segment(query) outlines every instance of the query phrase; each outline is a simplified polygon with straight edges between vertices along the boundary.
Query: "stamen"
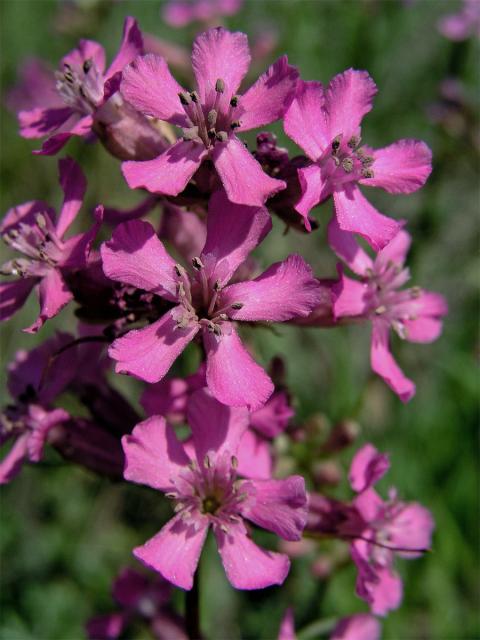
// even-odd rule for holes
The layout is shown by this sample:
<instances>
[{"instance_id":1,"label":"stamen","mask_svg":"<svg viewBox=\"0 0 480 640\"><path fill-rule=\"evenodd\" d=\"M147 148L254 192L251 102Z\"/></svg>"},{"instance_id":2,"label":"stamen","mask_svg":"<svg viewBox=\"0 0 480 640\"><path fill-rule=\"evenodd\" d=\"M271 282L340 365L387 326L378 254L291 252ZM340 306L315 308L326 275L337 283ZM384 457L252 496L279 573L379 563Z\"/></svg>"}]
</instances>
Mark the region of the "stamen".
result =
<instances>
[{"instance_id":1,"label":"stamen","mask_svg":"<svg viewBox=\"0 0 480 640\"><path fill-rule=\"evenodd\" d=\"M205 266L203 264L199 257L194 257L192 260L192 264L195 269L199 271L200 270Z\"/></svg>"},{"instance_id":2,"label":"stamen","mask_svg":"<svg viewBox=\"0 0 480 640\"><path fill-rule=\"evenodd\" d=\"M243 308L244 304L240 302L236 302L232 304L231 303L230 307L235 310L239 310Z\"/></svg>"},{"instance_id":3,"label":"stamen","mask_svg":"<svg viewBox=\"0 0 480 640\"><path fill-rule=\"evenodd\" d=\"M240 127L241 126L241 122L238 120L231 122L230 127L232 130Z\"/></svg>"},{"instance_id":4,"label":"stamen","mask_svg":"<svg viewBox=\"0 0 480 640\"><path fill-rule=\"evenodd\" d=\"M228 134L224 131L218 131L216 135L216 139L220 142L226 142L228 139Z\"/></svg>"},{"instance_id":5,"label":"stamen","mask_svg":"<svg viewBox=\"0 0 480 640\"><path fill-rule=\"evenodd\" d=\"M230 105L231 107L236 108L238 105L239 100L239 96L236 95L232 97L230 101Z\"/></svg>"},{"instance_id":6,"label":"stamen","mask_svg":"<svg viewBox=\"0 0 480 640\"><path fill-rule=\"evenodd\" d=\"M375 309L375 313L376 315L380 315L384 314L387 310L387 309L384 305L380 305Z\"/></svg>"},{"instance_id":7,"label":"stamen","mask_svg":"<svg viewBox=\"0 0 480 640\"><path fill-rule=\"evenodd\" d=\"M336 154L340 147L341 140L341 136L339 134L332 142L332 151L335 155Z\"/></svg>"},{"instance_id":8,"label":"stamen","mask_svg":"<svg viewBox=\"0 0 480 640\"><path fill-rule=\"evenodd\" d=\"M193 103L198 104L200 99L198 93L195 91L194 91L190 93L190 97Z\"/></svg>"},{"instance_id":9,"label":"stamen","mask_svg":"<svg viewBox=\"0 0 480 640\"><path fill-rule=\"evenodd\" d=\"M238 459L234 456L232 456L231 459L231 464L234 469L237 469L238 467Z\"/></svg>"},{"instance_id":10,"label":"stamen","mask_svg":"<svg viewBox=\"0 0 480 640\"><path fill-rule=\"evenodd\" d=\"M197 126L194 126L193 128L187 129L182 130L182 136L185 141L191 141L199 138L199 133L198 135L199 130Z\"/></svg>"},{"instance_id":11,"label":"stamen","mask_svg":"<svg viewBox=\"0 0 480 640\"><path fill-rule=\"evenodd\" d=\"M347 173L351 173L353 169L353 160L352 162L351 158L344 158L342 161L342 166L343 170Z\"/></svg>"},{"instance_id":12,"label":"stamen","mask_svg":"<svg viewBox=\"0 0 480 640\"><path fill-rule=\"evenodd\" d=\"M360 158L361 162L364 167L368 167L374 163L374 157L369 155L365 155Z\"/></svg>"},{"instance_id":13,"label":"stamen","mask_svg":"<svg viewBox=\"0 0 480 640\"><path fill-rule=\"evenodd\" d=\"M368 168L364 168L361 170L361 174L363 178L372 178L374 177L374 173L372 169Z\"/></svg>"},{"instance_id":14,"label":"stamen","mask_svg":"<svg viewBox=\"0 0 480 640\"><path fill-rule=\"evenodd\" d=\"M412 298L419 298L422 293L422 289L420 287L416 286L415 286L410 289L410 294Z\"/></svg>"},{"instance_id":15,"label":"stamen","mask_svg":"<svg viewBox=\"0 0 480 640\"><path fill-rule=\"evenodd\" d=\"M361 140L360 137L356 136L352 136L348 142L348 146L352 149L355 149L359 145Z\"/></svg>"},{"instance_id":16,"label":"stamen","mask_svg":"<svg viewBox=\"0 0 480 640\"><path fill-rule=\"evenodd\" d=\"M207 118L208 123L211 128L215 126L217 119L218 114L216 110L214 109L213 109L209 111Z\"/></svg>"},{"instance_id":17,"label":"stamen","mask_svg":"<svg viewBox=\"0 0 480 640\"><path fill-rule=\"evenodd\" d=\"M83 64L83 72L87 75L93 65L93 61L90 57L90 59L85 60Z\"/></svg>"},{"instance_id":18,"label":"stamen","mask_svg":"<svg viewBox=\"0 0 480 640\"><path fill-rule=\"evenodd\" d=\"M220 78L216 80L215 89L217 93L223 93L225 90L225 82Z\"/></svg>"},{"instance_id":19,"label":"stamen","mask_svg":"<svg viewBox=\"0 0 480 640\"><path fill-rule=\"evenodd\" d=\"M191 99L190 95L186 92L180 92L178 95L181 103L183 106L187 106L191 104Z\"/></svg>"},{"instance_id":20,"label":"stamen","mask_svg":"<svg viewBox=\"0 0 480 640\"><path fill-rule=\"evenodd\" d=\"M210 459L207 453L204 458L203 464L206 469L210 469L212 466Z\"/></svg>"},{"instance_id":21,"label":"stamen","mask_svg":"<svg viewBox=\"0 0 480 640\"><path fill-rule=\"evenodd\" d=\"M183 267L183 266L177 263L174 267L175 272L178 277L183 277L185 274L186 276L186 271Z\"/></svg>"}]
</instances>

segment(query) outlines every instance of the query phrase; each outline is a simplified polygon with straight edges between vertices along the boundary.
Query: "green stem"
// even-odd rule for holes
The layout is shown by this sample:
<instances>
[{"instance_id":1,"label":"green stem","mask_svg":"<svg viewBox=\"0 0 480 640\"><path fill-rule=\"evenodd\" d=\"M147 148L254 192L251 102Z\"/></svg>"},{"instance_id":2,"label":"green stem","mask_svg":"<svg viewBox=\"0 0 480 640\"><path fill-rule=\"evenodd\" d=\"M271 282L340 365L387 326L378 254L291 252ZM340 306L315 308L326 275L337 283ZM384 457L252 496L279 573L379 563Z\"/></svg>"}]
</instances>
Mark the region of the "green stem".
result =
<instances>
[{"instance_id":1,"label":"green stem","mask_svg":"<svg viewBox=\"0 0 480 640\"><path fill-rule=\"evenodd\" d=\"M192 589L186 592L185 613L186 629L189 640L201 640L200 625L199 594L199 567L194 576L194 581Z\"/></svg>"}]
</instances>

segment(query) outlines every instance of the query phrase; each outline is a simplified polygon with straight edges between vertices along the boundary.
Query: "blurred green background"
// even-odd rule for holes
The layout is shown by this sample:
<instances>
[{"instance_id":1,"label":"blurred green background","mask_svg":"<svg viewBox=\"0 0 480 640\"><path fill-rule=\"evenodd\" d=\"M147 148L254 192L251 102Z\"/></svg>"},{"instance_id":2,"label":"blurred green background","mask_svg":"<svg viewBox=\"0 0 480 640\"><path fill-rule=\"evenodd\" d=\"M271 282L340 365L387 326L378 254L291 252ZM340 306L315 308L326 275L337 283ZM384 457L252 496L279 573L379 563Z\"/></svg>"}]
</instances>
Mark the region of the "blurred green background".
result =
<instances>
[{"instance_id":1,"label":"blurred green background","mask_svg":"<svg viewBox=\"0 0 480 640\"><path fill-rule=\"evenodd\" d=\"M369 190L369 199L389 216L406 219L414 240L409 262L415 283L446 295L450 309L441 339L433 345L395 344L394 351L405 370L417 383L417 396L405 407L368 369L369 334L366 327L319 330L279 327L275 333L261 329L252 336L260 360L265 366L274 354L284 354L288 365L288 381L296 397L297 421L322 412L332 421L354 417L363 428L357 445L370 440L391 454L392 468L380 489L395 485L406 500L418 500L432 510L436 521L433 552L414 562L400 561L396 564L405 581L404 604L384 621L384 639L480 639L478 583L478 373L478 294L479 131L474 129L479 99L479 41L449 42L435 28L440 16L460 9L458 1L293 0L249 0L238 15L226 21L227 26L245 31L252 41L266 29L278 35L278 44L270 59L285 52L304 78L326 81L348 67L368 69L380 89L373 110L364 120L363 139L372 146L382 146L402 137L422 138L434 153L434 172L424 189L410 196L393 196ZM158 530L170 511L159 494L144 488L113 484L83 470L64 465L53 455L49 462L25 469L1 494L1 606L0 637L6 640L70 640L84 637L83 624L90 615L111 610L110 585L120 566L133 562L131 550ZM54 64L84 36L104 43L110 60L118 48L124 16L134 14L143 30L190 48L195 26L176 31L161 21L158 1L64 3L38 0L1 0L1 79L3 94L14 84L19 63L35 55ZM312 576L306 559L297 563L283 588L243 594L229 587L212 544L201 560L202 624L208 638L275 639L284 607L294 605L297 631L309 623L367 609L354 594L355 569L348 564L324 582ZM56 159L31 156L36 144L18 137L15 117L3 108L1 120L1 209L38 197L58 206L61 195L56 179ZM98 202L121 206L138 201L138 194L128 193L117 164L100 146L71 142L65 150L81 163L89 182L85 212ZM321 228L309 237L292 231L285 236L279 221L257 255L265 265L283 258L288 252L299 251L314 265L317 275L335 275L335 260L325 243L325 229L330 203L315 212ZM57 328L74 330L72 311L64 311L35 338L18 331L33 320L37 304L32 301L2 329L2 368L18 348L30 348ZM457 78L463 89L463 99L449 106L447 121L431 118L441 101L440 86L447 77ZM294 155L298 151L276 125L273 129ZM132 400L137 402L141 384L127 384ZM341 456L346 470L355 447ZM135 638L149 637L145 630L137 629ZM316 631L299 637L321 637Z\"/></svg>"}]
</instances>

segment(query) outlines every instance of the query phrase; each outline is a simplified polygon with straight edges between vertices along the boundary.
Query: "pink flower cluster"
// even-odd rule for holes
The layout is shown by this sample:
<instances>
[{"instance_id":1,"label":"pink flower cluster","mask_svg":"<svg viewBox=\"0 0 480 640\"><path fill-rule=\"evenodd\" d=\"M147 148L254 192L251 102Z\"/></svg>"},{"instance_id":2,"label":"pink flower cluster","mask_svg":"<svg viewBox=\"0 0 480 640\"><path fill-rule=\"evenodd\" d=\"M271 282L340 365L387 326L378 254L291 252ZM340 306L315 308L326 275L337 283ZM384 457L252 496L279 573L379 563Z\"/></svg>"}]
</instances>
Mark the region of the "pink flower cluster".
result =
<instances>
[{"instance_id":1,"label":"pink flower cluster","mask_svg":"<svg viewBox=\"0 0 480 640\"><path fill-rule=\"evenodd\" d=\"M410 275L405 263L411 238L404 225L376 210L362 194L363 187L378 187L392 194L408 194L424 186L431 170L431 152L423 141L404 139L377 150L362 143L361 121L372 108L376 85L367 72L350 69L334 77L327 86L303 79L283 55L245 91L241 86L251 63L247 35L217 27L196 36L191 60L196 85L187 89L176 81L162 56L144 52L142 35L134 18L126 18L120 50L106 71L103 47L85 39L64 58L48 85L45 67L31 67L31 83L39 81L48 94L18 89L20 133L26 138L45 138L38 155L57 153L72 136L99 140L121 163L127 186L147 192L136 207L124 212L98 204L93 223L81 211L87 179L71 157L58 161L63 200L58 217L52 207L36 199L10 208L0 226L3 239L15 255L1 267L8 280L0 285L2 321L14 316L34 288L41 304L38 317L25 332L34 333L73 302L81 322L77 336L60 333L29 352L19 352L10 368L11 403L1 414L2 439L15 442L0 466L0 481L9 483L26 461L40 462L47 442L67 459L100 473L155 488L171 500L174 514L149 541L134 549L134 557L163 577L153 582L128 568L119 577L112 591L121 611L92 619L87 627L91 638L117 638L136 616L147 622L156 638L164 624L175 637L186 638L184 624L169 607L169 590L163 580L190 591L208 531L212 530L228 580L236 589L256 589L283 584L291 568L288 555L256 544L257 527L291 543L301 541L304 528L311 537L329 535L348 542L358 572L357 593L377 616L399 606L403 587L393 568L393 556L416 557L429 547L434 519L421 504L400 502L394 490L384 502L372 487L389 468L388 458L367 444L355 454L349 478L357 497L347 504L313 491L309 477L278 472L285 447L303 436L301 429L292 428L293 403L285 382L282 360L276 358L267 374L242 329L274 323L329 327L362 321L372 324L371 367L404 402L414 397L415 385L403 373L390 352L390 330L409 342L431 342L439 337L447 307L441 295L406 285ZM272 230L272 215L315 240L318 224L310 212L332 198L334 216L328 224L328 246L357 278L348 277L339 263L337 277L319 277L301 255L294 253L265 268L252 255ZM234 12L239 2L191 4L176 2L165 7L165 17L176 24L209 19L209 11ZM378 621L367 613L340 620L331 638L375 640L380 634ZM106 374L112 360L116 371L147 382L141 400L146 419L111 385ZM249 150L241 134L282 120L286 133L306 154L291 159L272 134L260 133L256 151ZM77 417L56 405L63 392L78 394L85 411ZM201 365L195 373L179 376L189 346L194 345ZM293 614L289 611L281 627L280 638L294 638ZM353 441L331 437L327 449L333 455ZM109 239L93 247L100 226ZM78 221L88 230L69 235ZM150 214L160 208L161 224Z\"/></svg>"}]
</instances>

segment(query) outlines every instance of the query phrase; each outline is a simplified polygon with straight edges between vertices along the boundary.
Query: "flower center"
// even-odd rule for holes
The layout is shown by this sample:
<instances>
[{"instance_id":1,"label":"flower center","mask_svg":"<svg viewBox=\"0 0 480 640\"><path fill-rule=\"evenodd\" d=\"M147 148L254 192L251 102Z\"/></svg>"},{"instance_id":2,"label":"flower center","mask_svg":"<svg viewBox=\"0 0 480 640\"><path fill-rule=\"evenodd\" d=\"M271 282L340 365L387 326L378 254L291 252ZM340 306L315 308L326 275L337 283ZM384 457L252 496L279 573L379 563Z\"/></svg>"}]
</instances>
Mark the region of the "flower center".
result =
<instances>
[{"instance_id":1,"label":"flower center","mask_svg":"<svg viewBox=\"0 0 480 640\"><path fill-rule=\"evenodd\" d=\"M202 501L201 511L204 513L215 514L221 505L221 503L216 496L209 496L211 495L205 497Z\"/></svg>"},{"instance_id":2,"label":"flower center","mask_svg":"<svg viewBox=\"0 0 480 640\"><path fill-rule=\"evenodd\" d=\"M350 182L355 182L361 179L374 178L374 173L372 167L374 160L373 156L369 155L364 148L359 147L360 142L360 138L354 135L346 142L341 134L332 141L330 148L326 149L319 163L324 169L325 178L328 179L337 187Z\"/></svg>"},{"instance_id":3,"label":"flower center","mask_svg":"<svg viewBox=\"0 0 480 640\"><path fill-rule=\"evenodd\" d=\"M84 115L92 114L101 103L104 95L104 82L102 74L100 73L92 59L84 60L81 68L76 67L64 62L64 70L55 72L57 91L64 102L68 106Z\"/></svg>"},{"instance_id":4,"label":"flower center","mask_svg":"<svg viewBox=\"0 0 480 640\"><path fill-rule=\"evenodd\" d=\"M225 93L225 84L223 80L218 78L215 85L215 98L210 108L200 102L200 98L197 92L180 92L179 98L188 120L188 127L183 130L183 139L202 143L208 149L213 147L218 142L225 142L231 132L240 126L240 121L235 118L239 100L238 96L231 96L227 106Z\"/></svg>"}]
</instances>

